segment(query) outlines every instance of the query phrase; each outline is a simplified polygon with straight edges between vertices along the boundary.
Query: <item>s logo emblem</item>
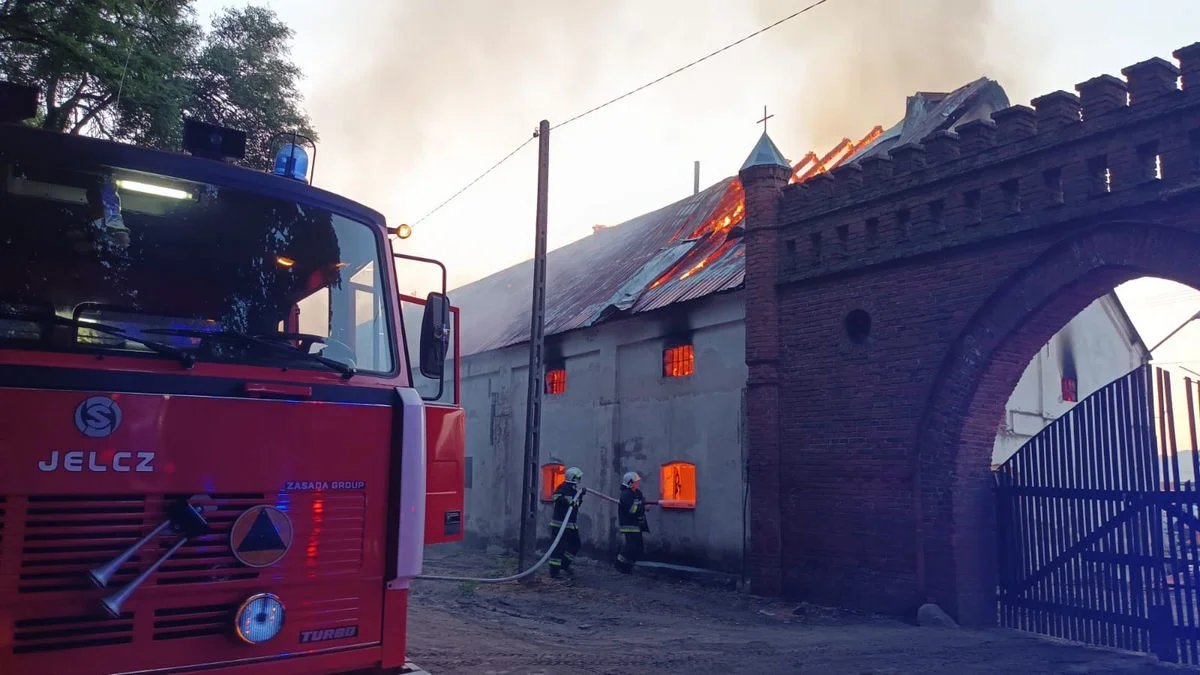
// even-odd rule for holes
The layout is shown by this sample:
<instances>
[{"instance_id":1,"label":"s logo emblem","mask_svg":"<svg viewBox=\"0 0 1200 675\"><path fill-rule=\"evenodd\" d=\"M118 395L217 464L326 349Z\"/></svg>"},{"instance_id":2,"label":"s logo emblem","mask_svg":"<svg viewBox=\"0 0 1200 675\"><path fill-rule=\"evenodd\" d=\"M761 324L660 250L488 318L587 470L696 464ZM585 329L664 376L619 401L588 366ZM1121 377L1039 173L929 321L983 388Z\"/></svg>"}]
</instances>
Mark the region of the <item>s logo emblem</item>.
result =
<instances>
[{"instance_id":1,"label":"s logo emblem","mask_svg":"<svg viewBox=\"0 0 1200 675\"><path fill-rule=\"evenodd\" d=\"M86 436L93 438L101 438L106 437L113 433L121 423L122 415L120 408L115 401L107 397L97 396L83 400L75 410L74 419L77 429Z\"/></svg>"}]
</instances>

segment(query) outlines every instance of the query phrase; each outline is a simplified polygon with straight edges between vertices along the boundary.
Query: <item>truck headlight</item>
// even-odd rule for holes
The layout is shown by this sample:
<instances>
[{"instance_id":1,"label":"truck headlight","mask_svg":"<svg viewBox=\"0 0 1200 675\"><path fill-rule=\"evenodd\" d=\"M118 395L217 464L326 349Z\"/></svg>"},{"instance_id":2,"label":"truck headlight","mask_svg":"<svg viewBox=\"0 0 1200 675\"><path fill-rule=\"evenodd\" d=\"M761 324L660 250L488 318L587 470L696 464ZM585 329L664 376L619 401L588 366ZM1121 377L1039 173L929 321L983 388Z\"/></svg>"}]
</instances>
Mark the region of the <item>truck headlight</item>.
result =
<instances>
[{"instance_id":1,"label":"truck headlight","mask_svg":"<svg viewBox=\"0 0 1200 675\"><path fill-rule=\"evenodd\" d=\"M236 614L236 629L239 638L249 644L256 645L271 640L279 634L283 626L285 615L284 606L278 597L269 593L260 593L251 596L241 605Z\"/></svg>"}]
</instances>

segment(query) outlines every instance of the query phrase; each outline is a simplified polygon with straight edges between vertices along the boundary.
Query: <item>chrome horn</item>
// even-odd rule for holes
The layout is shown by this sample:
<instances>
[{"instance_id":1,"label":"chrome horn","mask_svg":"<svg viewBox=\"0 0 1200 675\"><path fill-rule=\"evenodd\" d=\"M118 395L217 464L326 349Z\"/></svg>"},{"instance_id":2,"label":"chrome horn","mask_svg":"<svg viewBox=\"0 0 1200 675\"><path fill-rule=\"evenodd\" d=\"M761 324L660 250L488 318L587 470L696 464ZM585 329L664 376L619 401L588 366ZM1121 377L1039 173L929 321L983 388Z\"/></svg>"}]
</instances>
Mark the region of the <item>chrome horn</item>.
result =
<instances>
[{"instance_id":1,"label":"chrome horn","mask_svg":"<svg viewBox=\"0 0 1200 675\"><path fill-rule=\"evenodd\" d=\"M178 540L168 551L146 569L117 592L102 599L100 604L111 618L119 618L122 606L137 589L143 583L168 559L188 542L188 537L183 537Z\"/></svg>"},{"instance_id":2,"label":"chrome horn","mask_svg":"<svg viewBox=\"0 0 1200 675\"><path fill-rule=\"evenodd\" d=\"M190 501L204 499L208 495L196 495L189 499L181 499L170 504L167 508L168 519L128 549L108 563L88 572L92 582L101 587L105 587L121 566L136 552L168 528L180 538L161 556L145 570L115 593L102 599L101 605L111 618L119 618L122 606L134 592L172 556L191 540L201 537L209 531L208 522L202 513L215 510L216 506L212 504L197 507Z\"/></svg>"},{"instance_id":3,"label":"chrome horn","mask_svg":"<svg viewBox=\"0 0 1200 675\"><path fill-rule=\"evenodd\" d=\"M147 535L106 564L93 569L88 572L89 578L94 585L101 588L106 588L113 575L117 573L120 567L139 550L171 525L171 520L166 520Z\"/></svg>"}]
</instances>

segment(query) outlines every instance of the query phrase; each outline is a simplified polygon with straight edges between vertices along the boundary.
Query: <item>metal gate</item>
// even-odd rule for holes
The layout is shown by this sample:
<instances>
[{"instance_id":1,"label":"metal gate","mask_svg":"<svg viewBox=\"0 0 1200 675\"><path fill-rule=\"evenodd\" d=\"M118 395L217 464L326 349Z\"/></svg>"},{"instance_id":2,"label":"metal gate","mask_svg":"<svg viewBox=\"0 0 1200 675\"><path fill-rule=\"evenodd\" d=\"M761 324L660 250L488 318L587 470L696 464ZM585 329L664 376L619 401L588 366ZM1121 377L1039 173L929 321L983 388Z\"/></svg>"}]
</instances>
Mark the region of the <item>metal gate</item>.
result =
<instances>
[{"instance_id":1,"label":"metal gate","mask_svg":"<svg viewBox=\"0 0 1200 675\"><path fill-rule=\"evenodd\" d=\"M999 623L1004 626L1080 642L1154 654L1164 661L1200 665L1200 593L1197 582L1200 562L1200 524L1195 477L1200 474L1197 452L1197 382L1186 377L1173 393L1170 373L1144 365L1084 399L1034 437L996 471L999 550Z\"/></svg>"}]
</instances>

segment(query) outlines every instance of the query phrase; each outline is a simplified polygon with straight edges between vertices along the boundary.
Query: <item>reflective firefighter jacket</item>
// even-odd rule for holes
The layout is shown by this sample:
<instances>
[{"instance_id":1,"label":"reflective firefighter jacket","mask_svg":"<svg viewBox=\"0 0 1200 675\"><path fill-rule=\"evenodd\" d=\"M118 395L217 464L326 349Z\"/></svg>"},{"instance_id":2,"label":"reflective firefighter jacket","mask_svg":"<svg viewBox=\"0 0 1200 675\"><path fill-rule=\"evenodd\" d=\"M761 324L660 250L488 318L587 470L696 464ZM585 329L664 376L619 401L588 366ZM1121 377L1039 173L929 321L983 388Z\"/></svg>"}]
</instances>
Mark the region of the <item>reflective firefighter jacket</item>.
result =
<instances>
[{"instance_id":1,"label":"reflective firefighter jacket","mask_svg":"<svg viewBox=\"0 0 1200 675\"><path fill-rule=\"evenodd\" d=\"M623 534L649 532L649 529L645 513L645 500L642 491L623 486L621 492L618 508L618 518L619 532Z\"/></svg>"},{"instance_id":2,"label":"reflective firefighter jacket","mask_svg":"<svg viewBox=\"0 0 1200 675\"><path fill-rule=\"evenodd\" d=\"M578 488L576 483L563 482L554 492L553 510L551 522L551 527L557 528L563 524L563 520L569 507L574 505L575 509L571 514L570 520L567 524L567 529L577 529L577 523L582 496L577 496Z\"/></svg>"}]
</instances>

